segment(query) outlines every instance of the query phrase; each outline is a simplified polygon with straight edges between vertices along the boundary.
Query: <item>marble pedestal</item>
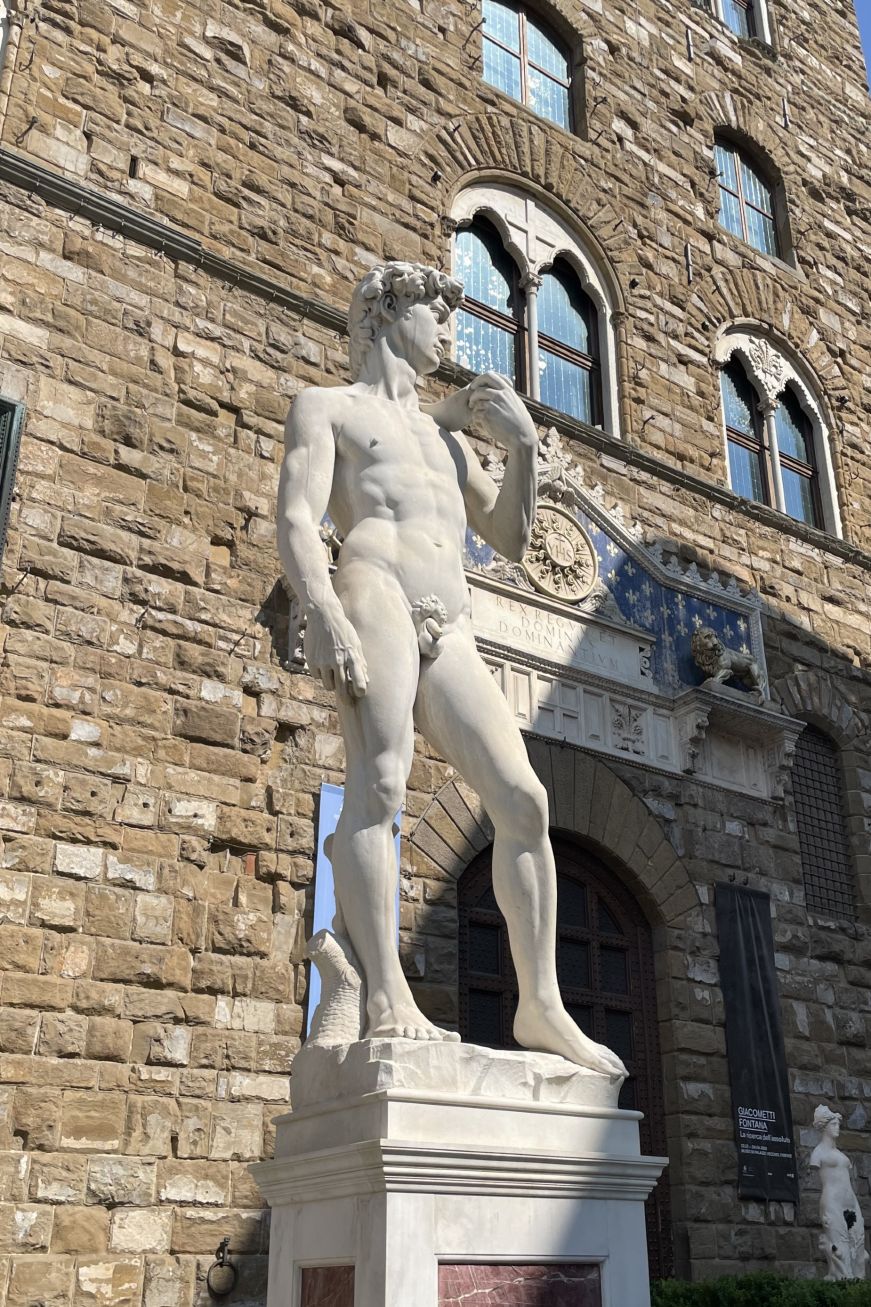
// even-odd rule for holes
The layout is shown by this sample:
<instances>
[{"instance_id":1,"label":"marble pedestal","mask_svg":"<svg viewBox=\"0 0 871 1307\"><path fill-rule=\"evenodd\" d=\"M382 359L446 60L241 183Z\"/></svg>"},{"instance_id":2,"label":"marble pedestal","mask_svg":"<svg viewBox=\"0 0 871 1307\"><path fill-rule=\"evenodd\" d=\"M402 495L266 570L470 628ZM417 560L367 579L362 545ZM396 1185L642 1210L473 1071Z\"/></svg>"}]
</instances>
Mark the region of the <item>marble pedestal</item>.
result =
<instances>
[{"instance_id":1,"label":"marble pedestal","mask_svg":"<svg viewBox=\"0 0 871 1307\"><path fill-rule=\"evenodd\" d=\"M637 1113L617 1110L612 1085L556 1056L382 1039L337 1048L306 1048L297 1056L292 1079L293 1111L278 1120L275 1158L251 1168L272 1209L268 1307L446 1307L461 1300L464 1307L533 1303L545 1307L649 1307L644 1203L667 1160L640 1156Z\"/></svg>"}]
</instances>

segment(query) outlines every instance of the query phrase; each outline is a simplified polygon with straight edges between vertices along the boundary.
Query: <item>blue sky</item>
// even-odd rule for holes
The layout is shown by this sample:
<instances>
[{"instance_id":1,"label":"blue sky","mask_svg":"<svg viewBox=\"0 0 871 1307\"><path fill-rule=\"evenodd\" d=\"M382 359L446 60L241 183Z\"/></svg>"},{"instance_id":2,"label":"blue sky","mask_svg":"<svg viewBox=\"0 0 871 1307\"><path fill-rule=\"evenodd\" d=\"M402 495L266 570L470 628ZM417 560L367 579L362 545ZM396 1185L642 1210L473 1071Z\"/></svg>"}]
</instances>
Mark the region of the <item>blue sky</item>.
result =
<instances>
[{"instance_id":1,"label":"blue sky","mask_svg":"<svg viewBox=\"0 0 871 1307\"><path fill-rule=\"evenodd\" d=\"M864 47L866 64L871 66L871 0L854 0ZM871 73L868 80L871 81Z\"/></svg>"}]
</instances>

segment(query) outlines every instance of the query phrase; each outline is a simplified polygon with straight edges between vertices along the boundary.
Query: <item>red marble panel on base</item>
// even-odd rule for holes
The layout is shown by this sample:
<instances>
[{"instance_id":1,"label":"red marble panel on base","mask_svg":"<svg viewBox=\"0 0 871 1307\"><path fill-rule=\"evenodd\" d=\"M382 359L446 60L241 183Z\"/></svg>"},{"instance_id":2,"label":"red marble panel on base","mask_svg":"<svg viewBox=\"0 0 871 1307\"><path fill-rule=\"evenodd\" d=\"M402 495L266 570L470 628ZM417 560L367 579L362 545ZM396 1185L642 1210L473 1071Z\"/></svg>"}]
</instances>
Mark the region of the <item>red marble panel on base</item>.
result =
<instances>
[{"instance_id":1,"label":"red marble panel on base","mask_svg":"<svg viewBox=\"0 0 871 1307\"><path fill-rule=\"evenodd\" d=\"M302 1268L301 1307L354 1307L354 1266L323 1266Z\"/></svg>"},{"instance_id":2,"label":"red marble panel on base","mask_svg":"<svg viewBox=\"0 0 871 1307\"><path fill-rule=\"evenodd\" d=\"M464 1307L601 1307L601 1289L599 1268L596 1264L569 1263L565 1264L441 1264L439 1268L439 1307L455 1307L458 1303Z\"/></svg>"}]
</instances>

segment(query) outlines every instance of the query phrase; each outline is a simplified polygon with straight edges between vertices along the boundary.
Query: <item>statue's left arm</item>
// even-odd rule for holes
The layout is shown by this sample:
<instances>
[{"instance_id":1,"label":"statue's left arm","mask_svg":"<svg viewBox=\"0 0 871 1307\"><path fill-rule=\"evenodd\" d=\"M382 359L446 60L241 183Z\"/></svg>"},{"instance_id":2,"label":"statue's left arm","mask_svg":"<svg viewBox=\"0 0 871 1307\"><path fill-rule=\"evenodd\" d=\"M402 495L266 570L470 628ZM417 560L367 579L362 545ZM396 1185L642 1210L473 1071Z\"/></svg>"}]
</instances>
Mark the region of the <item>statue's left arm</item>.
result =
<instances>
[{"instance_id":1,"label":"statue's left arm","mask_svg":"<svg viewBox=\"0 0 871 1307\"><path fill-rule=\"evenodd\" d=\"M469 386L430 410L432 417L453 431L462 465L460 471L469 524L482 538L507 559L520 562L528 546L537 503L537 461L538 435L529 414L509 381L498 374L488 373L475 378ZM459 427L473 421L509 452L501 487L497 485L485 471Z\"/></svg>"}]
</instances>

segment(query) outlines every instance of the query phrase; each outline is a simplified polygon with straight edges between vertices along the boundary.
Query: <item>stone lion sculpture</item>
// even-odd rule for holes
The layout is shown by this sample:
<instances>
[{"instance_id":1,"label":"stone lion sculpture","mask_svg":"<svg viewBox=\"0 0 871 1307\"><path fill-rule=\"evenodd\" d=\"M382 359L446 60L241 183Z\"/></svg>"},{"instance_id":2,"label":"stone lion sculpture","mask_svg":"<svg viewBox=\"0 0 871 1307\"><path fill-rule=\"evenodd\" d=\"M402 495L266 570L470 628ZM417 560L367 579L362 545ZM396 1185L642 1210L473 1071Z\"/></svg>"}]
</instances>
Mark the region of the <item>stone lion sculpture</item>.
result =
<instances>
[{"instance_id":1,"label":"stone lion sculpture","mask_svg":"<svg viewBox=\"0 0 871 1307\"><path fill-rule=\"evenodd\" d=\"M751 654L726 648L716 631L709 627L701 627L693 633L691 644L692 655L697 665L707 676L706 684L721 685L734 678L749 687L755 694L759 703L763 702L766 682L758 663Z\"/></svg>"}]
</instances>

